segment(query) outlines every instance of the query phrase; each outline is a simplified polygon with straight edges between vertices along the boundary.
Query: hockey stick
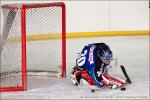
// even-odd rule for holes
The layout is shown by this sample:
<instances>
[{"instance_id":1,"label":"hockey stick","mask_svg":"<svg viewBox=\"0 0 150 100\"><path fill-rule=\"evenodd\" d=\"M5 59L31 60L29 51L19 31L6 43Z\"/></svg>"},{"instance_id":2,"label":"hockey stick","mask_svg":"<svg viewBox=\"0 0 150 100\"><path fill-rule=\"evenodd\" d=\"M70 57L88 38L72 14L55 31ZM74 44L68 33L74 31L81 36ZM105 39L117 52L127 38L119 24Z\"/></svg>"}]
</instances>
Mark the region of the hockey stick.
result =
<instances>
[{"instance_id":1,"label":"hockey stick","mask_svg":"<svg viewBox=\"0 0 150 100\"><path fill-rule=\"evenodd\" d=\"M132 82L127 73L124 66L122 65L120 65L122 71L126 79L127 83L131 84Z\"/></svg>"}]
</instances>

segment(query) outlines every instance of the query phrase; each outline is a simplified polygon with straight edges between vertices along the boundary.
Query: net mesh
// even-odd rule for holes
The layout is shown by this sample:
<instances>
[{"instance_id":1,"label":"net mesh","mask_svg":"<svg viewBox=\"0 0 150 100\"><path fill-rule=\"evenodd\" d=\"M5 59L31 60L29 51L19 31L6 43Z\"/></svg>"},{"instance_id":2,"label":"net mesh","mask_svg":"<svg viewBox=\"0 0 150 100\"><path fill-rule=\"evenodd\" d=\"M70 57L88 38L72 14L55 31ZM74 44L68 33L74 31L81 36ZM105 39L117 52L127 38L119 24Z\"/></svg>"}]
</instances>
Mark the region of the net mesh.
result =
<instances>
[{"instance_id":1,"label":"net mesh","mask_svg":"<svg viewBox=\"0 0 150 100\"><path fill-rule=\"evenodd\" d=\"M49 6L51 7L46 7L38 8L40 7L30 8L26 10L26 27L24 27L26 31L26 37L27 37L26 41L27 69L27 75L32 75L36 73L40 73L36 75L41 75L41 71L42 72L44 72L44 75L50 75L49 73L61 73L62 69L62 16L62 9L59 5L58 7L54 6ZM22 85L21 80L22 82L22 55L21 34L22 36L21 29L21 9L15 9L15 10L3 8L4 21L3 28L3 32L1 35L1 42L0 55L1 59L0 76L0 88L3 87L11 87L20 86ZM46 71L48 74L45 74Z\"/></svg>"},{"instance_id":2,"label":"net mesh","mask_svg":"<svg viewBox=\"0 0 150 100\"><path fill-rule=\"evenodd\" d=\"M14 42L12 41L11 43L10 39L14 38L14 41L15 41L16 36L18 40L21 40L21 13L19 11L15 10L7 9L3 9L4 18L4 22L1 44L1 54L0 52L1 60L0 77L0 87L5 87L16 86L21 85L21 77L22 73L20 73L21 75L19 76L16 74L15 73L21 72L22 69L21 64L21 42Z\"/></svg>"}]
</instances>

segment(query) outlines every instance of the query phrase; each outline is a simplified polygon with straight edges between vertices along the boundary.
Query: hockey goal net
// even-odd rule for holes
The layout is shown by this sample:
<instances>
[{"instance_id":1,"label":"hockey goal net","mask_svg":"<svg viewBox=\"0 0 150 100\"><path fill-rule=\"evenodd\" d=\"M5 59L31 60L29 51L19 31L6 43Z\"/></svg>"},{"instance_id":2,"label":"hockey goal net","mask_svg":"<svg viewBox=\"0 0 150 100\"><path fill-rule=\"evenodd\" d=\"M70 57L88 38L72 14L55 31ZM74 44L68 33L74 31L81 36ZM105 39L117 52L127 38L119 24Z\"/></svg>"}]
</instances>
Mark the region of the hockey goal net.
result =
<instances>
[{"instance_id":1,"label":"hockey goal net","mask_svg":"<svg viewBox=\"0 0 150 100\"><path fill-rule=\"evenodd\" d=\"M61 2L58 3L54 3L32 4L12 4L2 5L3 17L3 32L1 33L0 44L0 58L1 56L0 62L1 66L0 67L0 91L7 91L26 90L27 76L28 75L40 75L42 74L50 76L55 76L59 75L64 78L66 71L66 53L65 22L65 4ZM37 73L39 74L34 74Z\"/></svg>"}]
</instances>

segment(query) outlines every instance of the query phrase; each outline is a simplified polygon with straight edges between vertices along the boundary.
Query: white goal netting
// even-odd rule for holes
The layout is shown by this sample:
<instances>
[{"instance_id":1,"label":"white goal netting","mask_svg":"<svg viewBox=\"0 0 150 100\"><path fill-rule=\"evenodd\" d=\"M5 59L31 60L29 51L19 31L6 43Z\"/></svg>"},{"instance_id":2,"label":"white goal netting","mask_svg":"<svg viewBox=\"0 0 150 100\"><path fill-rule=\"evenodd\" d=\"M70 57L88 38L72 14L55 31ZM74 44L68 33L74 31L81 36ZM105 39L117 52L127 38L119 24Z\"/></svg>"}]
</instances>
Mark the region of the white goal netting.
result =
<instances>
[{"instance_id":1,"label":"white goal netting","mask_svg":"<svg viewBox=\"0 0 150 100\"><path fill-rule=\"evenodd\" d=\"M64 70L63 69L63 57L62 51L63 51L63 43L64 36L62 39L63 29L65 28L63 25L63 13L62 8L63 7L58 4L49 4L51 5L45 4L45 6L41 6L41 4L31 5L27 5L26 7L25 13L23 13L22 8L22 4L16 4L12 5L4 5L2 6L4 23L3 24L3 31L1 35L0 58L1 56L0 63L1 63L0 70L0 88L11 87L15 87L22 86L23 80L24 70L28 71L25 73L28 75L33 75L33 73L41 73L36 75L41 75L42 72L46 75L50 76L52 74L48 74L51 73L62 74ZM25 39L25 33L26 35L26 39L25 43L24 43L23 39ZM25 68L25 64L24 63L26 59L26 69L23 68ZM47 72L47 74L44 73Z\"/></svg>"}]
</instances>

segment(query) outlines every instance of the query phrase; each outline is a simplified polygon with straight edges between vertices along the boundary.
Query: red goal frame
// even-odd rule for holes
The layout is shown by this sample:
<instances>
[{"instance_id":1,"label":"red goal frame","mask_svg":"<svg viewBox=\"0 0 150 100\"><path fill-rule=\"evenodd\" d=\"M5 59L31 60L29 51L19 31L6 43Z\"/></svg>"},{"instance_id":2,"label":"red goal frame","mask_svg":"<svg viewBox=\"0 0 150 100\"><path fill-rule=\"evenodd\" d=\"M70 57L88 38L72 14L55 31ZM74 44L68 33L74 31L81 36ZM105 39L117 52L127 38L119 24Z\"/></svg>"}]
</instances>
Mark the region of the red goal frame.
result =
<instances>
[{"instance_id":1,"label":"red goal frame","mask_svg":"<svg viewBox=\"0 0 150 100\"><path fill-rule=\"evenodd\" d=\"M13 87L0 87L0 92L5 91L25 91L27 86L27 76L26 72L27 74L26 67L27 67L26 60L26 10L31 8L35 8L50 7L54 6L57 7L61 7L62 9L62 69L61 76L64 77L66 76L66 8L64 3L62 2L55 2L57 3L52 3L30 4L23 4L21 8L9 6L5 5L6 6L2 6L2 8L7 9L11 9L20 10L21 12L21 46L22 52L21 57L22 63L21 61L22 66L21 64L22 70L22 84L21 86Z\"/></svg>"}]
</instances>

